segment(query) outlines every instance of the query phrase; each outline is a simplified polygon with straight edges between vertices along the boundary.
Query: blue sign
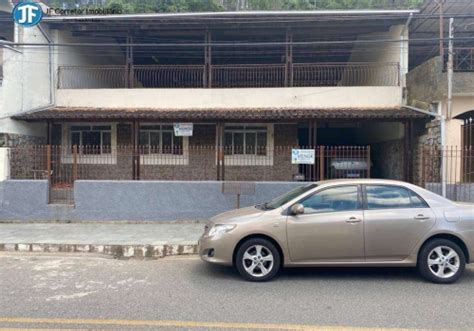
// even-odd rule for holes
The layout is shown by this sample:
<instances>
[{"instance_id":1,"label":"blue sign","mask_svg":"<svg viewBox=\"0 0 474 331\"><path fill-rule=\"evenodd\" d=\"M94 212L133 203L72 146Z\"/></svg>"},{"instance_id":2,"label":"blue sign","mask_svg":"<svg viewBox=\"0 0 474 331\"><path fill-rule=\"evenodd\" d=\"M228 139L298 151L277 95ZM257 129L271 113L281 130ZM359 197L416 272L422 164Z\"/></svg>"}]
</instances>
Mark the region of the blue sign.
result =
<instances>
[{"instance_id":1,"label":"blue sign","mask_svg":"<svg viewBox=\"0 0 474 331\"><path fill-rule=\"evenodd\" d=\"M12 16L14 21L18 24L24 27L31 27L37 25L41 20L43 16L43 12L41 7L38 3L30 2L19 2L14 8L12 12Z\"/></svg>"}]
</instances>

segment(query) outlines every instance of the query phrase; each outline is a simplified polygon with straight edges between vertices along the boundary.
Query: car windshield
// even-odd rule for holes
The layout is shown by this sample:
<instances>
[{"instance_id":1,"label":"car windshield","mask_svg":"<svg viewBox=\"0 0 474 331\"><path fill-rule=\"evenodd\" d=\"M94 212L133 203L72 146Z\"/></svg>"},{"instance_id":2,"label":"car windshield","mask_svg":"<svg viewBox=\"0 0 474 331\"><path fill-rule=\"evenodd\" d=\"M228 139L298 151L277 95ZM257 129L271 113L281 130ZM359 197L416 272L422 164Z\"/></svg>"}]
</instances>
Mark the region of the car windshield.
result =
<instances>
[{"instance_id":1,"label":"car windshield","mask_svg":"<svg viewBox=\"0 0 474 331\"><path fill-rule=\"evenodd\" d=\"M285 194L274 199L269 202L256 206L259 208L265 210L272 210L280 207L297 197L302 194L318 186L316 185L318 184L310 184L308 185L299 187Z\"/></svg>"}]
</instances>

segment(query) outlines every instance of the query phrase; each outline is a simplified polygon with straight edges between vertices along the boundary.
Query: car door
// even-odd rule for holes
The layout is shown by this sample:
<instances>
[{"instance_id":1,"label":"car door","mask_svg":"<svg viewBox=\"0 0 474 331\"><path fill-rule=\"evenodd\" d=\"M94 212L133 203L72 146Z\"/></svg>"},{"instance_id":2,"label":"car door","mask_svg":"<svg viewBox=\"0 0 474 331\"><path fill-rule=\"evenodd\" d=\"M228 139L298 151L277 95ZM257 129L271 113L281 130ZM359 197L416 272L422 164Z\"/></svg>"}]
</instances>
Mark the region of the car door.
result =
<instances>
[{"instance_id":1,"label":"car door","mask_svg":"<svg viewBox=\"0 0 474 331\"><path fill-rule=\"evenodd\" d=\"M429 230L435 224L435 215L424 200L413 191L405 187L393 185L364 185L364 206L365 240L366 260L403 260L410 254L418 242Z\"/></svg>"},{"instance_id":2,"label":"car door","mask_svg":"<svg viewBox=\"0 0 474 331\"><path fill-rule=\"evenodd\" d=\"M293 262L364 261L363 214L361 200L361 188L357 185L347 185L327 188L317 192L299 202L304 206L304 214L287 216L287 239L290 257Z\"/></svg>"}]
</instances>

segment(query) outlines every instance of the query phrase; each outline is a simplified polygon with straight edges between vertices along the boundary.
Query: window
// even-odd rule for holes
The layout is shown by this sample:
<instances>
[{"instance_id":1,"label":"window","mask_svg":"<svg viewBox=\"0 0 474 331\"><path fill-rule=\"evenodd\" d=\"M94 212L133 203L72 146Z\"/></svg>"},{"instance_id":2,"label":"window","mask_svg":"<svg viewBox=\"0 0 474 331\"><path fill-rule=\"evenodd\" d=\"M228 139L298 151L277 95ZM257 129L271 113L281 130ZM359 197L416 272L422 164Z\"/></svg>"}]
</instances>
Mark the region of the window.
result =
<instances>
[{"instance_id":1,"label":"window","mask_svg":"<svg viewBox=\"0 0 474 331\"><path fill-rule=\"evenodd\" d=\"M140 130L139 143L142 154L168 154L183 155L183 137L174 135L174 130L172 125L141 125Z\"/></svg>"},{"instance_id":2,"label":"window","mask_svg":"<svg viewBox=\"0 0 474 331\"><path fill-rule=\"evenodd\" d=\"M256 126L244 125L242 126L229 126L225 127L224 144L226 155L267 155L267 126Z\"/></svg>"},{"instance_id":3,"label":"window","mask_svg":"<svg viewBox=\"0 0 474 331\"><path fill-rule=\"evenodd\" d=\"M382 209L405 208L424 208L428 207L425 201L420 198L417 194L406 188L395 186L388 186L366 185L367 203L367 209Z\"/></svg>"},{"instance_id":4,"label":"window","mask_svg":"<svg viewBox=\"0 0 474 331\"><path fill-rule=\"evenodd\" d=\"M272 210L280 207L285 204L310 190L311 190L318 186L315 184L310 184L308 185L299 187L295 189L264 204L260 205L261 209L266 210Z\"/></svg>"},{"instance_id":5,"label":"window","mask_svg":"<svg viewBox=\"0 0 474 331\"><path fill-rule=\"evenodd\" d=\"M304 207L305 214L318 213L331 212L350 211L360 209L360 206L357 186L341 186L339 187L329 188L322 191L318 192L301 202Z\"/></svg>"},{"instance_id":6,"label":"window","mask_svg":"<svg viewBox=\"0 0 474 331\"><path fill-rule=\"evenodd\" d=\"M70 138L71 146L78 146L81 154L111 154L111 125L74 125L70 127Z\"/></svg>"}]
</instances>

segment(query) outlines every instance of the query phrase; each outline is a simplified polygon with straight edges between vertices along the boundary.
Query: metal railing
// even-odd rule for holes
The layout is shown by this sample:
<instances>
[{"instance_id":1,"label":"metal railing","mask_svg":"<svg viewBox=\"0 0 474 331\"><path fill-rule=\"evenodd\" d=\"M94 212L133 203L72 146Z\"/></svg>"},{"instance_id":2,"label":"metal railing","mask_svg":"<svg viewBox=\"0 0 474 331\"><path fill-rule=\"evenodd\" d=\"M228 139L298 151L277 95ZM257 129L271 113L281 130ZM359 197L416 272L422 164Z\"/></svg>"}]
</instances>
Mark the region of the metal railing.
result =
<instances>
[{"instance_id":1,"label":"metal railing","mask_svg":"<svg viewBox=\"0 0 474 331\"><path fill-rule=\"evenodd\" d=\"M204 83L204 65L176 65L172 66L166 65L133 65L132 69L134 80L133 87L148 88L195 88L202 87Z\"/></svg>"},{"instance_id":2,"label":"metal railing","mask_svg":"<svg viewBox=\"0 0 474 331\"><path fill-rule=\"evenodd\" d=\"M212 65L212 75L211 86L218 88L254 87L280 87L285 86L285 65L281 64L256 64L252 65Z\"/></svg>"},{"instance_id":3,"label":"metal railing","mask_svg":"<svg viewBox=\"0 0 474 331\"><path fill-rule=\"evenodd\" d=\"M128 86L129 77L127 69L127 66L113 65L108 65L106 66L60 66L58 69L58 88L63 89L78 89L85 88L89 89L106 88L124 88Z\"/></svg>"},{"instance_id":4,"label":"metal railing","mask_svg":"<svg viewBox=\"0 0 474 331\"><path fill-rule=\"evenodd\" d=\"M342 86L399 86L399 63L297 63L289 66L282 64L209 65L147 65L115 66L63 66L58 69L58 88L63 89L127 88L222 88L257 87Z\"/></svg>"},{"instance_id":5,"label":"metal railing","mask_svg":"<svg viewBox=\"0 0 474 331\"><path fill-rule=\"evenodd\" d=\"M316 83L320 86L394 86L399 85L399 67L398 63L351 63L347 64L343 63L323 63L319 64L294 64L293 80L294 86L312 86Z\"/></svg>"},{"instance_id":6,"label":"metal railing","mask_svg":"<svg viewBox=\"0 0 474 331\"><path fill-rule=\"evenodd\" d=\"M286 146L264 147L248 146L244 148L225 146L221 155L215 146L190 146L184 149L180 147L138 146L128 145L112 147L100 146L15 146L10 152L11 179L47 179L50 184L50 201L72 203L74 181L79 179L98 180L212 180L249 181L310 181L339 178L370 178L370 146L350 146L340 147L328 146L304 147ZM314 164L293 164L291 152L295 149L314 150ZM223 157L222 162L218 162L218 157Z\"/></svg>"},{"instance_id":7,"label":"metal railing","mask_svg":"<svg viewBox=\"0 0 474 331\"><path fill-rule=\"evenodd\" d=\"M474 202L474 146L461 148L457 146L445 146L441 147L427 147L423 149L421 170L422 174L422 186L442 196L444 192L447 198L458 201Z\"/></svg>"}]
</instances>

